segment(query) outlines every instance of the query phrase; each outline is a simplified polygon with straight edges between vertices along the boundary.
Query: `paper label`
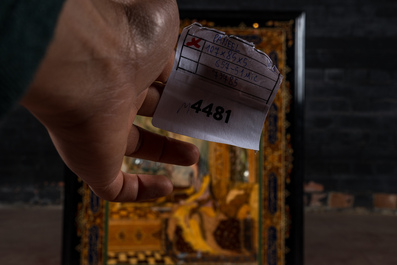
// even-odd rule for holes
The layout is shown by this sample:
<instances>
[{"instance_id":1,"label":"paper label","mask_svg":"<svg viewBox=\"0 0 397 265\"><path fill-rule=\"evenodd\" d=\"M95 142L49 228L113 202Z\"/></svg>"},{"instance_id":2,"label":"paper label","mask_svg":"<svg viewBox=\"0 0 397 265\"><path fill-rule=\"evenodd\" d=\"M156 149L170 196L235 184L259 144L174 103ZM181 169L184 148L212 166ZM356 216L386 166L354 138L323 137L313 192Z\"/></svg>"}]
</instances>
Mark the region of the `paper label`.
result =
<instances>
[{"instance_id":1,"label":"paper label","mask_svg":"<svg viewBox=\"0 0 397 265\"><path fill-rule=\"evenodd\" d=\"M260 137L266 116L282 81L282 76L266 54L254 48L253 44L234 36L228 36L218 30L202 27L199 23L194 23L183 30L179 39L173 68L153 118L152 122L154 126L165 130L204 140L228 144L248 149L259 150Z\"/></svg>"}]
</instances>

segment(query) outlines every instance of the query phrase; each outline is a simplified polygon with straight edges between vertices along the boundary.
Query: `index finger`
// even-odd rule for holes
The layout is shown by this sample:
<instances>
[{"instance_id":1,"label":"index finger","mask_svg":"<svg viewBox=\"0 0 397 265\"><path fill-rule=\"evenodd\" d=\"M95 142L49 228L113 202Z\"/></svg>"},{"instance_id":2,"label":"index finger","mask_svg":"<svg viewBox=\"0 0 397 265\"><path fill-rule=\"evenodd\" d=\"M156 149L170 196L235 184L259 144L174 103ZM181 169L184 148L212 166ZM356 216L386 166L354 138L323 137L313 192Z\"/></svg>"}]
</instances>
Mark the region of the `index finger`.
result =
<instances>
[{"instance_id":1,"label":"index finger","mask_svg":"<svg viewBox=\"0 0 397 265\"><path fill-rule=\"evenodd\" d=\"M146 96L137 114L139 115L146 116L153 116L154 113L161 96L163 90L165 86L165 84L172 70L175 55L175 51L174 51L169 58L162 72L157 78L153 84L148 88Z\"/></svg>"},{"instance_id":2,"label":"index finger","mask_svg":"<svg viewBox=\"0 0 397 265\"><path fill-rule=\"evenodd\" d=\"M199 150L195 145L151 132L134 125L132 126L127 143L127 149L125 155L128 156L164 163L187 166L197 163L199 159Z\"/></svg>"}]
</instances>

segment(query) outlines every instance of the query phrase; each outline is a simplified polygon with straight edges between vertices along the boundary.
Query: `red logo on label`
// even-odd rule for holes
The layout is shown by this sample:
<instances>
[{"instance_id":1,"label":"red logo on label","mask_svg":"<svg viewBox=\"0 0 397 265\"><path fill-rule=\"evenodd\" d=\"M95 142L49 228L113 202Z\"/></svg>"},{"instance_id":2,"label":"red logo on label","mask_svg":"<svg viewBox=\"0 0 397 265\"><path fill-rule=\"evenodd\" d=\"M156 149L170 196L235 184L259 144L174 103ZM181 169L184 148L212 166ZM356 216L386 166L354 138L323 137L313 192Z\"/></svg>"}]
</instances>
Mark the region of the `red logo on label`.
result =
<instances>
[{"instance_id":1,"label":"red logo on label","mask_svg":"<svg viewBox=\"0 0 397 265\"><path fill-rule=\"evenodd\" d=\"M192 39L191 41L186 43L186 46L193 46L197 48L198 48L202 47L198 44L201 40L201 39L192 38Z\"/></svg>"}]
</instances>

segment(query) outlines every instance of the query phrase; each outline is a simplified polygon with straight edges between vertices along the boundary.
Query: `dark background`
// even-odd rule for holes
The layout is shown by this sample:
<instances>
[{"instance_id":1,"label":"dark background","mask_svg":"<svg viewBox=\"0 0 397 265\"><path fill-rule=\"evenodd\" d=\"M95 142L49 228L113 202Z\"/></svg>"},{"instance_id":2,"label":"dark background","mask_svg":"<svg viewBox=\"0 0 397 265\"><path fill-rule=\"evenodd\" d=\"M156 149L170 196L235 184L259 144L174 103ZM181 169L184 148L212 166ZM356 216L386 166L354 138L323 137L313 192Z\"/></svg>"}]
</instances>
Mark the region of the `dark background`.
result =
<instances>
[{"instance_id":1,"label":"dark background","mask_svg":"<svg viewBox=\"0 0 397 265\"><path fill-rule=\"evenodd\" d=\"M397 85L397 2L390 0L316 0L293 1L289 0L252 1L218 0L204 1L178 0L180 10L218 10L222 12L226 10L257 11L304 11L306 16L306 92L304 132L305 136L305 182L313 181L324 186L325 191L345 192L359 196L382 192L387 193L397 193ZM63 166L45 130L27 111L20 107L15 107L0 123L0 203L58 204L62 201L63 191Z\"/></svg>"}]
</instances>

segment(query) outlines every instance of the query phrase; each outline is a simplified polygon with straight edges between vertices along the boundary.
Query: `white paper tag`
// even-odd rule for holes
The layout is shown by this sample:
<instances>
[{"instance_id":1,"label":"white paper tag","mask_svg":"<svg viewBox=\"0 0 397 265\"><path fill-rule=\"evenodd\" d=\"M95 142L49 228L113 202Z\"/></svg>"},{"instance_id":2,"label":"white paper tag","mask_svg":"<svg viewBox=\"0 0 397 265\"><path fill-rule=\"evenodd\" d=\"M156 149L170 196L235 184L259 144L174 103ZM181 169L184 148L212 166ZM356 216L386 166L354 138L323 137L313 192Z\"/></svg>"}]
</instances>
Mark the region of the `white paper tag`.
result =
<instances>
[{"instance_id":1,"label":"white paper tag","mask_svg":"<svg viewBox=\"0 0 397 265\"><path fill-rule=\"evenodd\" d=\"M183 30L179 39L173 68L153 118L152 122L154 126L172 132L204 140L228 144L248 149L259 150L260 136L266 116L282 81L282 76L266 54L254 48L253 44L234 36L228 36L218 30L202 27L199 23L194 23Z\"/></svg>"}]
</instances>

